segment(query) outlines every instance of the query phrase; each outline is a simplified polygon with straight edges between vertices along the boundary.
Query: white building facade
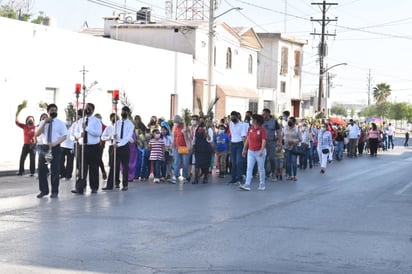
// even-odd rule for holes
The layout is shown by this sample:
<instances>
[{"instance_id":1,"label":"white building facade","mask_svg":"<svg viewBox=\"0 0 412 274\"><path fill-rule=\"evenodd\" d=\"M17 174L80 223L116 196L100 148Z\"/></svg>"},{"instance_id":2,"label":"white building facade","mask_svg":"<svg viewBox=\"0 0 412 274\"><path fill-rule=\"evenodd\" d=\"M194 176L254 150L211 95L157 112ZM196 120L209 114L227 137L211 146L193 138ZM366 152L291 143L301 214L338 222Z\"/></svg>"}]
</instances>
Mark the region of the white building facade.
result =
<instances>
[{"instance_id":1,"label":"white building facade","mask_svg":"<svg viewBox=\"0 0 412 274\"><path fill-rule=\"evenodd\" d=\"M82 83L82 68L86 68L85 81L86 87L91 87L93 83L98 82L87 93L86 102L95 103L97 113L103 115L103 122L108 123L110 114L113 110L111 90L118 89L132 105L133 115L140 115L143 121L148 121L153 114L168 119L185 108L192 109L193 95L193 75L194 67L192 55L159 49L92 36L0 17L0 34L3 39L0 47L2 51L2 61L0 65L0 88L4 97L3 106L0 110L8 134L0 134L0 142L3 147L0 156L0 169L17 169L23 138L23 131L15 125L14 120L17 107L24 100L28 100L28 107L22 111L19 118L22 123L28 115L33 115L38 123L39 115L46 110L39 107L39 102L56 103L59 108L59 118L65 120L65 109L69 103L75 103L75 83ZM123 106L119 101L118 109Z\"/></svg>"}]
</instances>

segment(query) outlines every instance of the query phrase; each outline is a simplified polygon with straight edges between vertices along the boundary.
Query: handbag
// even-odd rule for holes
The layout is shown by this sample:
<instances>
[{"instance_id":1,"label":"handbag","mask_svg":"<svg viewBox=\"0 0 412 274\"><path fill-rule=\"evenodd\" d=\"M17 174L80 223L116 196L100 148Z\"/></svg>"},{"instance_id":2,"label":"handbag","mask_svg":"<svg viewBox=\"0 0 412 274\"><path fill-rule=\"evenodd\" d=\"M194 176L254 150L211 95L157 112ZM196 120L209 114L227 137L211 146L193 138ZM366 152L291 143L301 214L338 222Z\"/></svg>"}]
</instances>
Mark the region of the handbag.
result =
<instances>
[{"instance_id":1,"label":"handbag","mask_svg":"<svg viewBox=\"0 0 412 274\"><path fill-rule=\"evenodd\" d=\"M292 148L291 152L293 153L291 154L300 155L304 155L305 153L305 148L302 146L294 145Z\"/></svg>"},{"instance_id":2,"label":"handbag","mask_svg":"<svg viewBox=\"0 0 412 274\"><path fill-rule=\"evenodd\" d=\"M178 153L181 154L188 154L189 152L189 148L186 146L178 146Z\"/></svg>"},{"instance_id":3,"label":"handbag","mask_svg":"<svg viewBox=\"0 0 412 274\"><path fill-rule=\"evenodd\" d=\"M328 154L329 153L329 149L327 148L323 149L322 150L323 155L324 154Z\"/></svg>"}]
</instances>

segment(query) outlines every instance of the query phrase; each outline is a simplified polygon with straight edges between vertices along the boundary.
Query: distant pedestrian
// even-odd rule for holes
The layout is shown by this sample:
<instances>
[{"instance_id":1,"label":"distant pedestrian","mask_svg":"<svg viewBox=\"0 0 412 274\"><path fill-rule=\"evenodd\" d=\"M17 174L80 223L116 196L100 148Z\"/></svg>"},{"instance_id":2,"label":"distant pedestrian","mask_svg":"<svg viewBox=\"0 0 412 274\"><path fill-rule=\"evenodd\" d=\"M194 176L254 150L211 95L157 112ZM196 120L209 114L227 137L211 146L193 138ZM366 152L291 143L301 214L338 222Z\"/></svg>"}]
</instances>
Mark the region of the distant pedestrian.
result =
<instances>
[{"instance_id":1,"label":"distant pedestrian","mask_svg":"<svg viewBox=\"0 0 412 274\"><path fill-rule=\"evenodd\" d=\"M298 145L302 140L302 136L299 130L296 125L296 121L295 117L289 117L288 123L286 128L284 128L284 133L285 155L285 163L286 167L287 179L290 180L297 181L297 154L293 153L294 147Z\"/></svg>"},{"instance_id":2,"label":"distant pedestrian","mask_svg":"<svg viewBox=\"0 0 412 274\"><path fill-rule=\"evenodd\" d=\"M326 167L328 162L329 154L331 150L333 145L332 136L331 132L327 130L327 123L323 123L320 132L318 135L318 147L320 158L321 167L320 171L322 174L325 173Z\"/></svg>"},{"instance_id":3,"label":"distant pedestrian","mask_svg":"<svg viewBox=\"0 0 412 274\"><path fill-rule=\"evenodd\" d=\"M349 148L348 155L350 158L355 157L357 157L358 140L360 136L361 132L359 127L352 118L349 121L349 124L347 128L348 133L347 134L349 141Z\"/></svg>"},{"instance_id":4,"label":"distant pedestrian","mask_svg":"<svg viewBox=\"0 0 412 274\"><path fill-rule=\"evenodd\" d=\"M391 124L390 122L388 125L388 144L387 149L392 148L393 151L394 148L394 144L393 139L395 136L395 129Z\"/></svg>"},{"instance_id":5,"label":"distant pedestrian","mask_svg":"<svg viewBox=\"0 0 412 274\"><path fill-rule=\"evenodd\" d=\"M379 144L379 143L382 139L380 130L377 127L375 123L373 123L372 122L371 127L368 132L368 138L370 150L370 156L372 157L376 157Z\"/></svg>"},{"instance_id":6,"label":"distant pedestrian","mask_svg":"<svg viewBox=\"0 0 412 274\"><path fill-rule=\"evenodd\" d=\"M409 131L407 128L407 131L405 133L405 140L404 145L406 148L409 144L408 145L409 139Z\"/></svg>"}]
</instances>

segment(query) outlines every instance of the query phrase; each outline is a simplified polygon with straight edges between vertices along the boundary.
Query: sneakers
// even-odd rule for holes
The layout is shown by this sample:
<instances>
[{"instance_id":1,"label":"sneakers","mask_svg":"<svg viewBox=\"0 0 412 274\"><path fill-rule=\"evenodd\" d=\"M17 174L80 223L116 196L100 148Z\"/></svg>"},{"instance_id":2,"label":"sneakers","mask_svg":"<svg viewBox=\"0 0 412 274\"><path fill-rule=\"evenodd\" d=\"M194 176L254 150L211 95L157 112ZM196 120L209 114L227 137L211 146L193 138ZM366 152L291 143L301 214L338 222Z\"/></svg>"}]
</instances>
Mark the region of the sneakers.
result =
<instances>
[{"instance_id":1,"label":"sneakers","mask_svg":"<svg viewBox=\"0 0 412 274\"><path fill-rule=\"evenodd\" d=\"M176 179L177 178L173 177L167 181L170 183L175 184L176 184Z\"/></svg>"},{"instance_id":2,"label":"sneakers","mask_svg":"<svg viewBox=\"0 0 412 274\"><path fill-rule=\"evenodd\" d=\"M246 185L242 185L241 184L240 189L247 191L250 191L252 189L248 186Z\"/></svg>"},{"instance_id":3,"label":"sneakers","mask_svg":"<svg viewBox=\"0 0 412 274\"><path fill-rule=\"evenodd\" d=\"M160 179L158 178L154 178L153 182L156 183L160 183Z\"/></svg>"},{"instance_id":4,"label":"sneakers","mask_svg":"<svg viewBox=\"0 0 412 274\"><path fill-rule=\"evenodd\" d=\"M260 191L264 191L265 190L265 186L259 186L258 189Z\"/></svg>"}]
</instances>

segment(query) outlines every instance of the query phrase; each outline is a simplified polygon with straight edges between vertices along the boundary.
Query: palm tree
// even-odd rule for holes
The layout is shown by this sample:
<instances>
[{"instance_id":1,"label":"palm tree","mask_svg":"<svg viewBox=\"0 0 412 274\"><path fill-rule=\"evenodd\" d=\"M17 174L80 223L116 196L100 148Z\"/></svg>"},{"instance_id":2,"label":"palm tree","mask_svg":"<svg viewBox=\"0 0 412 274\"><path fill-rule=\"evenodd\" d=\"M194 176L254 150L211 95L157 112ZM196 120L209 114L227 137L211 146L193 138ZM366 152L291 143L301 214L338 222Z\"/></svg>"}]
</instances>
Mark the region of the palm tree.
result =
<instances>
[{"instance_id":1,"label":"palm tree","mask_svg":"<svg viewBox=\"0 0 412 274\"><path fill-rule=\"evenodd\" d=\"M391 94L391 90L390 85L389 85L385 83L379 83L381 84L377 84L376 87L373 88L373 93L374 99L375 99L377 104L381 103L386 101L386 100Z\"/></svg>"}]
</instances>

